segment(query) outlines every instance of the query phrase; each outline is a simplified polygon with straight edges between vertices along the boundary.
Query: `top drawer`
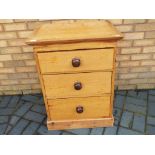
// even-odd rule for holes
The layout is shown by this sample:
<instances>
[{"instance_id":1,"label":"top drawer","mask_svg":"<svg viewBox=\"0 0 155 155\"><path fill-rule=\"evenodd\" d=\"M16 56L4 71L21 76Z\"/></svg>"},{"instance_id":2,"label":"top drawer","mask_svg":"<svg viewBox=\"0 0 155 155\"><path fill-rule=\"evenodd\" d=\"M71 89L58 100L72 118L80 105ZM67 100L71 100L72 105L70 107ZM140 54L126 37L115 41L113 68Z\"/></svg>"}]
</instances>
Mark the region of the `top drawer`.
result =
<instances>
[{"instance_id":1,"label":"top drawer","mask_svg":"<svg viewBox=\"0 0 155 155\"><path fill-rule=\"evenodd\" d=\"M37 53L41 72L42 74L51 73L68 73L81 72L100 71L105 70L109 70L113 69L113 63L114 49L112 48L110 49L99 49L87 50L83 50L59 52Z\"/></svg>"}]
</instances>

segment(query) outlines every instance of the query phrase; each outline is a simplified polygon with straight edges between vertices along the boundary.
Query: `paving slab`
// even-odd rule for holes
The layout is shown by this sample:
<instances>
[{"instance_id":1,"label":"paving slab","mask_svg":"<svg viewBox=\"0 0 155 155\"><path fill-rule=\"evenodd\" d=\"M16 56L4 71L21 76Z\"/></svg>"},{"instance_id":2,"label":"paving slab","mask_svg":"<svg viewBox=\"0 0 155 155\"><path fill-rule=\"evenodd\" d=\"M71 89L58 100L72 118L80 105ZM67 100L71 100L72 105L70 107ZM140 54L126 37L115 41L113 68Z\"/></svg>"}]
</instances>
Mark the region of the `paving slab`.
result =
<instances>
[{"instance_id":1,"label":"paving slab","mask_svg":"<svg viewBox=\"0 0 155 155\"><path fill-rule=\"evenodd\" d=\"M15 115L22 116L27 112L28 112L31 107L32 107L33 103L27 102L22 105L21 106L18 110L17 108L17 112L16 110Z\"/></svg>"},{"instance_id":2,"label":"paving slab","mask_svg":"<svg viewBox=\"0 0 155 155\"><path fill-rule=\"evenodd\" d=\"M124 109L115 108L113 109L114 121L114 125L116 125L116 127L119 123L121 119L122 110Z\"/></svg>"},{"instance_id":3,"label":"paving slab","mask_svg":"<svg viewBox=\"0 0 155 155\"><path fill-rule=\"evenodd\" d=\"M118 135L141 135L142 133L129 129L121 127L120 127L118 131Z\"/></svg>"},{"instance_id":4,"label":"paving slab","mask_svg":"<svg viewBox=\"0 0 155 155\"><path fill-rule=\"evenodd\" d=\"M9 119L9 116L0 116L0 124L3 123L7 123Z\"/></svg>"},{"instance_id":5,"label":"paving slab","mask_svg":"<svg viewBox=\"0 0 155 155\"><path fill-rule=\"evenodd\" d=\"M45 107L42 94L24 95L16 95L0 96L0 134L21 135L21 134L28 135L75 135L112 135L119 134L126 135L149 134L155 134L155 90L135 90L131 91L115 91L114 108L113 112L114 116L114 127L101 128L95 128L91 129L89 128L83 129L61 130L56 130L48 131L46 124L46 114Z\"/></svg>"},{"instance_id":6,"label":"paving slab","mask_svg":"<svg viewBox=\"0 0 155 155\"><path fill-rule=\"evenodd\" d=\"M125 96L127 93L127 91L123 90L118 90L114 92L116 93L114 94L117 94Z\"/></svg>"},{"instance_id":7,"label":"paving slab","mask_svg":"<svg viewBox=\"0 0 155 155\"><path fill-rule=\"evenodd\" d=\"M146 112L147 108L145 107L132 104L125 104L124 110L125 109L127 111L128 111L132 112L146 115Z\"/></svg>"},{"instance_id":8,"label":"paving slab","mask_svg":"<svg viewBox=\"0 0 155 155\"><path fill-rule=\"evenodd\" d=\"M90 129L88 128L84 128L86 129L76 129L66 130L64 131L70 132L74 134L81 135L85 135L90 134Z\"/></svg>"},{"instance_id":9,"label":"paving slab","mask_svg":"<svg viewBox=\"0 0 155 155\"><path fill-rule=\"evenodd\" d=\"M40 124L35 122L31 122L26 128L23 132L22 134L25 135L31 135L35 134L35 132L39 126Z\"/></svg>"},{"instance_id":10,"label":"paving slab","mask_svg":"<svg viewBox=\"0 0 155 155\"><path fill-rule=\"evenodd\" d=\"M151 116L155 116L155 102L152 102L152 101L148 103L148 115Z\"/></svg>"},{"instance_id":11,"label":"paving slab","mask_svg":"<svg viewBox=\"0 0 155 155\"><path fill-rule=\"evenodd\" d=\"M59 130L54 130L48 131L46 126L43 125L41 126L40 127L37 131L38 134L43 135L59 135L63 132Z\"/></svg>"},{"instance_id":12,"label":"paving slab","mask_svg":"<svg viewBox=\"0 0 155 155\"><path fill-rule=\"evenodd\" d=\"M30 122L24 119L21 119L13 128L9 133L11 135L17 135L22 134L23 131L28 124Z\"/></svg>"},{"instance_id":13,"label":"paving slab","mask_svg":"<svg viewBox=\"0 0 155 155\"><path fill-rule=\"evenodd\" d=\"M120 119L115 117L114 120L114 125L118 126L120 121Z\"/></svg>"},{"instance_id":14,"label":"paving slab","mask_svg":"<svg viewBox=\"0 0 155 155\"><path fill-rule=\"evenodd\" d=\"M114 108L113 110L113 114L114 116L119 118L121 116L121 112L122 110L118 108Z\"/></svg>"},{"instance_id":15,"label":"paving slab","mask_svg":"<svg viewBox=\"0 0 155 155\"><path fill-rule=\"evenodd\" d=\"M104 128L100 127L102 128L95 128L91 129L90 135L102 135L104 130Z\"/></svg>"},{"instance_id":16,"label":"paving slab","mask_svg":"<svg viewBox=\"0 0 155 155\"><path fill-rule=\"evenodd\" d=\"M60 130L48 130L47 134L50 135L59 135L63 132Z\"/></svg>"},{"instance_id":17,"label":"paving slab","mask_svg":"<svg viewBox=\"0 0 155 155\"><path fill-rule=\"evenodd\" d=\"M8 107L12 108L16 107L19 101L21 96L16 95L18 96L13 96L11 99L9 105L8 103Z\"/></svg>"},{"instance_id":18,"label":"paving slab","mask_svg":"<svg viewBox=\"0 0 155 155\"><path fill-rule=\"evenodd\" d=\"M7 116L12 114L14 110L13 108L3 108L1 109L0 107L0 115L4 115Z\"/></svg>"},{"instance_id":19,"label":"paving slab","mask_svg":"<svg viewBox=\"0 0 155 155\"><path fill-rule=\"evenodd\" d=\"M147 100L148 96L148 91L144 90L146 91L139 91L137 97L137 98Z\"/></svg>"},{"instance_id":20,"label":"paving slab","mask_svg":"<svg viewBox=\"0 0 155 155\"><path fill-rule=\"evenodd\" d=\"M131 128L133 120L133 113L125 111L124 110L121 120L120 125L124 127Z\"/></svg>"},{"instance_id":21,"label":"paving slab","mask_svg":"<svg viewBox=\"0 0 155 155\"><path fill-rule=\"evenodd\" d=\"M124 103L129 104L131 104L139 106L146 106L147 105L147 101L143 99L139 98L136 98L127 96L126 98L126 102Z\"/></svg>"},{"instance_id":22,"label":"paving slab","mask_svg":"<svg viewBox=\"0 0 155 155\"><path fill-rule=\"evenodd\" d=\"M148 116L147 119L147 124L150 124L155 126L155 117L152 117Z\"/></svg>"},{"instance_id":23,"label":"paving slab","mask_svg":"<svg viewBox=\"0 0 155 155\"><path fill-rule=\"evenodd\" d=\"M147 92L151 95L155 95L155 90L150 90Z\"/></svg>"},{"instance_id":24,"label":"paving slab","mask_svg":"<svg viewBox=\"0 0 155 155\"><path fill-rule=\"evenodd\" d=\"M31 109L32 111L44 114L46 114L45 106L43 105L39 105L38 104L34 105Z\"/></svg>"},{"instance_id":25,"label":"paving slab","mask_svg":"<svg viewBox=\"0 0 155 155\"><path fill-rule=\"evenodd\" d=\"M75 134L64 131L62 134L63 135L75 135Z\"/></svg>"},{"instance_id":26,"label":"paving slab","mask_svg":"<svg viewBox=\"0 0 155 155\"><path fill-rule=\"evenodd\" d=\"M45 115L40 114L32 111L28 111L24 116L25 119L36 122L42 122L44 120L45 116Z\"/></svg>"},{"instance_id":27,"label":"paving slab","mask_svg":"<svg viewBox=\"0 0 155 155\"><path fill-rule=\"evenodd\" d=\"M37 103L41 105L44 105L44 100L42 96Z\"/></svg>"},{"instance_id":28,"label":"paving slab","mask_svg":"<svg viewBox=\"0 0 155 155\"><path fill-rule=\"evenodd\" d=\"M48 130L47 129L44 125L41 125L39 129L37 131L38 134L43 135L47 134Z\"/></svg>"},{"instance_id":29,"label":"paving slab","mask_svg":"<svg viewBox=\"0 0 155 155\"><path fill-rule=\"evenodd\" d=\"M109 127L105 128L104 135L116 135L117 130L117 126L112 126L114 127Z\"/></svg>"},{"instance_id":30,"label":"paving slab","mask_svg":"<svg viewBox=\"0 0 155 155\"><path fill-rule=\"evenodd\" d=\"M127 92L127 96L136 97L137 97L138 93L138 92L134 90L131 90Z\"/></svg>"},{"instance_id":31,"label":"paving slab","mask_svg":"<svg viewBox=\"0 0 155 155\"><path fill-rule=\"evenodd\" d=\"M133 124L132 128L138 131L144 132L145 128L145 116L143 115L138 114L134 114Z\"/></svg>"},{"instance_id":32,"label":"paving slab","mask_svg":"<svg viewBox=\"0 0 155 155\"><path fill-rule=\"evenodd\" d=\"M150 101L155 102L155 96L151 95L148 96L148 101L150 102L152 102Z\"/></svg>"},{"instance_id":33,"label":"paving slab","mask_svg":"<svg viewBox=\"0 0 155 155\"><path fill-rule=\"evenodd\" d=\"M155 126L147 125L147 129L146 134L153 135L155 135Z\"/></svg>"},{"instance_id":34,"label":"paving slab","mask_svg":"<svg viewBox=\"0 0 155 155\"><path fill-rule=\"evenodd\" d=\"M8 105L10 100L11 100L12 96L4 96L1 98L0 107L0 108L4 108L8 106L6 105Z\"/></svg>"},{"instance_id":35,"label":"paving slab","mask_svg":"<svg viewBox=\"0 0 155 155\"><path fill-rule=\"evenodd\" d=\"M18 116L12 116L9 122L10 125L15 125L16 124L19 119L20 121L20 117Z\"/></svg>"},{"instance_id":36,"label":"paving slab","mask_svg":"<svg viewBox=\"0 0 155 155\"><path fill-rule=\"evenodd\" d=\"M7 124L0 124L0 133L1 135L6 133L5 132L5 131L7 127Z\"/></svg>"},{"instance_id":37,"label":"paving slab","mask_svg":"<svg viewBox=\"0 0 155 155\"><path fill-rule=\"evenodd\" d=\"M11 125L7 125L7 129L6 127L4 135L5 133L6 135L11 131L12 127Z\"/></svg>"},{"instance_id":38,"label":"paving slab","mask_svg":"<svg viewBox=\"0 0 155 155\"><path fill-rule=\"evenodd\" d=\"M30 95L23 95L21 99L28 102L37 103L39 100L40 99L36 96Z\"/></svg>"},{"instance_id":39,"label":"paving slab","mask_svg":"<svg viewBox=\"0 0 155 155\"><path fill-rule=\"evenodd\" d=\"M115 99L114 100L114 107L122 109L124 104L125 98L125 96L120 95L116 95Z\"/></svg>"}]
</instances>

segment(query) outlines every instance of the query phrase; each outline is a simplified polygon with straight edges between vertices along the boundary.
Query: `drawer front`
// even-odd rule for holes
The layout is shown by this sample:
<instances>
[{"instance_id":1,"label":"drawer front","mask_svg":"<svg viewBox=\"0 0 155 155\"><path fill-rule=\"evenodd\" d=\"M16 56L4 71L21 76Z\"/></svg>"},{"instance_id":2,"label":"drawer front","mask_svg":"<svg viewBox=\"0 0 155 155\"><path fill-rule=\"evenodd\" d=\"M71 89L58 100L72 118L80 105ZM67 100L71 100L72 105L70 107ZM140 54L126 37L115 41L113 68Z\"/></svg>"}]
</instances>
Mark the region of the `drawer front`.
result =
<instances>
[{"instance_id":1,"label":"drawer front","mask_svg":"<svg viewBox=\"0 0 155 155\"><path fill-rule=\"evenodd\" d=\"M74 98L62 99L48 100L49 109L50 113L51 120L74 120L83 119L100 118L109 117L110 113L110 96L105 96L107 97L97 97L79 98Z\"/></svg>"},{"instance_id":2,"label":"drawer front","mask_svg":"<svg viewBox=\"0 0 155 155\"><path fill-rule=\"evenodd\" d=\"M78 97L96 96L100 96L106 93L111 93L111 76L112 76L111 72L94 72L90 73L86 73L70 74L49 75L43 75L43 79L45 88L46 97L49 98L59 98Z\"/></svg>"},{"instance_id":3,"label":"drawer front","mask_svg":"<svg viewBox=\"0 0 155 155\"><path fill-rule=\"evenodd\" d=\"M114 49L98 49L96 50L80 50L76 51L60 52L39 53L38 54L37 53L41 71L42 74L51 73L66 73L83 72L96 71L111 70L113 67L113 61Z\"/></svg>"}]
</instances>

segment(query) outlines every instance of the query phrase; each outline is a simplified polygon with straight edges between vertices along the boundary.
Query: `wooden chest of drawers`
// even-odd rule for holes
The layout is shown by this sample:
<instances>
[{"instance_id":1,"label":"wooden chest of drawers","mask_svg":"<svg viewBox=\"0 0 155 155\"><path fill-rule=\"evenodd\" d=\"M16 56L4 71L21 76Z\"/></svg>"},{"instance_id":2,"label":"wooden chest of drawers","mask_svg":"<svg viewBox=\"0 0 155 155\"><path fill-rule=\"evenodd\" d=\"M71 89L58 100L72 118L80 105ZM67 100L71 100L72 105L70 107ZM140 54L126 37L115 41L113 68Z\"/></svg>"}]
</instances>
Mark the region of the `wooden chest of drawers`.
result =
<instances>
[{"instance_id":1,"label":"wooden chest of drawers","mask_svg":"<svg viewBox=\"0 0 155 155\"><path fill-rule=\"evenodd\" d=\"M34 46L34 52L43 93L48 118L47 125L49 130L79 128L112 126L114 121L112 113L113 107L114 85L115 63L115 57L116 41L122 38L122 36L108 21L84 20L79 20L74 22L55 22L51 24L46 24L37 29L31 38L26 42L29 44Z\"/></svg>"}]
</instances>

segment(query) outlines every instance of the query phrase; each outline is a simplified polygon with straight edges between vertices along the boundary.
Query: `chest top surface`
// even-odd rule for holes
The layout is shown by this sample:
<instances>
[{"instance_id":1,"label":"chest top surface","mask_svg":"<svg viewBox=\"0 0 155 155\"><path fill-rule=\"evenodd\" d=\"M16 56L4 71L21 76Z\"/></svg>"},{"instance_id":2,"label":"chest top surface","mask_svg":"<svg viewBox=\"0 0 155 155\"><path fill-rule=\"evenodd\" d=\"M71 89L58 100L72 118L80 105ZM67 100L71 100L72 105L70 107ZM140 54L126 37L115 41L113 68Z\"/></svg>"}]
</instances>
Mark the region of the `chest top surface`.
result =
<instances>
[{"instance_id":1,"label":"chest top surface","mask_svg":"<svg viewBox=\"0 0 155 155\"><path fill-rule=\"evenodd\" d=\"M110 22L103 20L76 20L78 21L62 22L56 22L49 24L44 24L34 31L34 32L31 37L27 40L27 44L32 45L55 44L58 43L64 44L63 43L77 42L96 41L100 41L111 40L116 41L122 38L123 37L121 33L117 31L117 30Z\"/></svg>"}]
</instances>

